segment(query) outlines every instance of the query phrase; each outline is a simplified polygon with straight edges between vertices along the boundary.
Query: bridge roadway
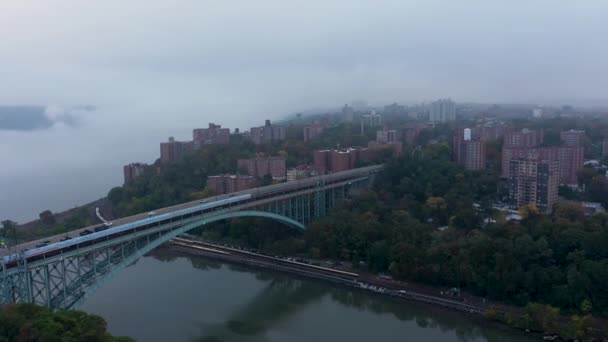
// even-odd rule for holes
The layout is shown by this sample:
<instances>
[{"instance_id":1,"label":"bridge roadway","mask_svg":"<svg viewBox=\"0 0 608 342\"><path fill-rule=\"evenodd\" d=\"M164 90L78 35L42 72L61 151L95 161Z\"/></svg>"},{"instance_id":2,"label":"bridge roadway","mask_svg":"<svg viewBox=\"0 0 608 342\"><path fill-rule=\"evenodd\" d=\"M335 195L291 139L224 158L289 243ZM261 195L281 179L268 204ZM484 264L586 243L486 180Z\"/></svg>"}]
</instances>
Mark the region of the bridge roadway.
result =
<instances>
[{"instance_id":1,"label":"bridge roadway","mask_svg":"<svg viewBox=\"0 0 608 342\"><path fill-rule=\"evenodd\" d=\"M311 178L262 187L254 188L239 192L206 198L203 204L212 206L212 205L221 201L244 195L251 195L253 200L270 193L274 193L277 195L284 195L290 192L297 192L303 187L321 183L322 184L334 181L347 179L376 172L382 168L382 165L376 165ZM48 241L48 247L52 247L56 243L60 242L62 238L68 236L72 238L80 237L80 233L86 230L92 231L102 223L64 233L24 243L0 250L0 257L6 258L8 255L12 259L16 259L20 253L37 248L36 246ZM152 217L148 216L148 212L117 219L112 221L112 226L108 229L104 231L110 232L119 228L127 224L134 223L159 216L165 214L169 214L177 211L196 207L202 204L201 200L197 200L153 210L155 213Z\"/></svg>"}]
</instances>

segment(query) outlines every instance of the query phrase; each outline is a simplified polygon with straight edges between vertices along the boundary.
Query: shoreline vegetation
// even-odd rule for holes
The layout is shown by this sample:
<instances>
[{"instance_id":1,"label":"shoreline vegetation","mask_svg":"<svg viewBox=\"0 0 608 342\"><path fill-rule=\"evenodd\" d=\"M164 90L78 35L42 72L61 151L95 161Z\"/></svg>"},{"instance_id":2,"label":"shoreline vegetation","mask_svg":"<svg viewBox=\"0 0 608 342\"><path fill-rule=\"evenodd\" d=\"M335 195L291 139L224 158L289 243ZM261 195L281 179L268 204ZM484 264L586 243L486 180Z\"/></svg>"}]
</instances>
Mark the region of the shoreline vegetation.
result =
<instances>
[{"instance_id":1,"label":"shoreline vegetation","mask_svg":"<svg viewBox=\"0 0 608 342\"><path fill-rule=\"evenodd\" d=\"M479 319L483 322L497 324L502 327L516 330L523 334L530 334L546 340L606 340L606 331L592 328L591 316L575 316L571 317L560 315L559 310L545 305L534 303L527 305L525 309L489 304L482 298L476 298L469 295L465 298L460 296L454 297L433 295L429 293L437 293L437 288L388 280L386 276L377 277L368 275L356 278L328 272L317 267L304 260L295 267L285 264L285 260L296 260L296 258L287 258L273 257L206 242L194 237L172 240L168 248L185 254L199 256L258 269L269 270L291 274L301 277L323 281L357 290L369 292L399 301L423 303L444 310L460 311L473 319ZM336 269L336 271L356 272L356 269ZM473 304L473 298L478 300Z\"/></svg>"},{"instance_id":2,"label":"shoreline vegetation","mask_svg":"<svg viewBox=\"0 0 608 342\"><path fill-rule=\"evenodd\" d=\"M80 341L99 342L136 342L131 337L115 337L107 332L107 323L102 317L76 310L56 311L32 304L9 304L0 307L0 342L25 341L55 341L76 342Z\"/></svg>"}]
</instances>

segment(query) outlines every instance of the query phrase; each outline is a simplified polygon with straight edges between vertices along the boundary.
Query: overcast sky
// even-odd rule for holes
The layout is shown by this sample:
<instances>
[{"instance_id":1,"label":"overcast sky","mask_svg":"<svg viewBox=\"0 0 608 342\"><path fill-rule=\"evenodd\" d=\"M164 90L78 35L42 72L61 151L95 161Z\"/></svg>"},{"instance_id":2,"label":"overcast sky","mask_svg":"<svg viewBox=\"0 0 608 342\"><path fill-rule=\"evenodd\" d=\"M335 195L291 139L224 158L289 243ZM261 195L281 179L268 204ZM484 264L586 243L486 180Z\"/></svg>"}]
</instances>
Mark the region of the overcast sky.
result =
<instances>
[{"instance_id":1,"label":"overcast sky","mask_svg":"<svg viewBox=\"0 0 608 342\"><path fill-rule=\"evenodd\" d=\"M608 2L603 0L567 1L544 0L344 1L303 1L105 0L101 1L23 0L0 3L0 105L45 105L53 126L30 131L0 131L0 217L24 221L45 209L60 210L103 196L110 187L122 183L121 165L131 161L151 161L158 156L158 142L171 135L187 140L192 128L212 121L231 128L261 124L265 118L277 119L290 112L316 107L335 107L361 98L373 104L426 101L449 96L458 101L547 103L608 103L608 45L604 42L608 31ZM95 105L96 111L75 110L79 105Z\"/></svg>"}]
</instances>

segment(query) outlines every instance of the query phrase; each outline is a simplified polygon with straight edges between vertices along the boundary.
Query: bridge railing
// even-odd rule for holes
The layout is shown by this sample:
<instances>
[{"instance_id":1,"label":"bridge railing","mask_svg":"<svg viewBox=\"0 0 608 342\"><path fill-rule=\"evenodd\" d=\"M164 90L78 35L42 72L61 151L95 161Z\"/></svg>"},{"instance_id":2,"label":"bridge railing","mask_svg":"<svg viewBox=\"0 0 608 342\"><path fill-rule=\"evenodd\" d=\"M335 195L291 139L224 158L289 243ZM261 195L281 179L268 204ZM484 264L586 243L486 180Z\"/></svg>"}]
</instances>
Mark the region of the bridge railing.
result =
<instances>
[{"instance_id":1,"label":"bridge railing","mask_svg":"<svg viewBox=\"0 0 608 342\"><path fill-rule=\"evenodd\" d=\"M291 192L296 193L301 189L311 188L307 191L314 191L315 185L323 187L340 180L349 179L354 176L376 172L381 169L383 165L377 165L307 179L303 180L268 186L217 197L212 201L202 204L197 201L190 202L193 206L184 209L182 204L164 209L165 211L175 207L175 211L152 217L145 218L117 226L98 232L64 241L58 242L45 246L26 251L22 254L15 254L3 257L2 262L5 266L13 264L19 259L46 253L54 250L87 244L92 241L100 240L107 236L119 234L123 232L134 231L169 222L174 218L182 219L186 216L191 216L205 213L205 210L226 209L244 204L240 202L256 201L263 197L272 196L278 196L270 201L280 199ZM251 207L256 205L244 206Z\"/></svg>"}]
</instances>

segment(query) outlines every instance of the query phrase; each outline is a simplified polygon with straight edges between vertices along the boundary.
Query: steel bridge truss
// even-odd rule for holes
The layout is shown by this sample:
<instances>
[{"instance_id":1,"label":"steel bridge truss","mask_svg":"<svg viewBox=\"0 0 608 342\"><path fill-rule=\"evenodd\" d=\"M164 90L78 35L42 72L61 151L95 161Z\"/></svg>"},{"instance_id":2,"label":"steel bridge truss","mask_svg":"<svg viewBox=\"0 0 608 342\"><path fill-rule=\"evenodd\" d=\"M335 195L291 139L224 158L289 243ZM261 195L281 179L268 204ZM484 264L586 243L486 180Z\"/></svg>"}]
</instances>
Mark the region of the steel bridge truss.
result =
<instances>
[{"instance_id":1,"label":"steel bridge truss","mask_svg":"<svg viewBox=\"0 0 608 342\"><path fill-rule=\"evenodd\" d=\"M108 280L150 251L173 238L190 230L216 221L239 217L263 217L277 220L297 229L302 229L313 220L323 216L330 210L357 192L369 187L373 179L373 173L353 180L327 185L320 179L314 189L285 195L279 195L274 198L228 208L194 217L184 218L177 217L172 222L103 241L92 245L79 247L53 256L28 263L25 258L19 259L18 266L8 269L0 262L0 304L15 303L32 303L56 309L68 309L80 305Z\"/></svg>"}]
</instances>

